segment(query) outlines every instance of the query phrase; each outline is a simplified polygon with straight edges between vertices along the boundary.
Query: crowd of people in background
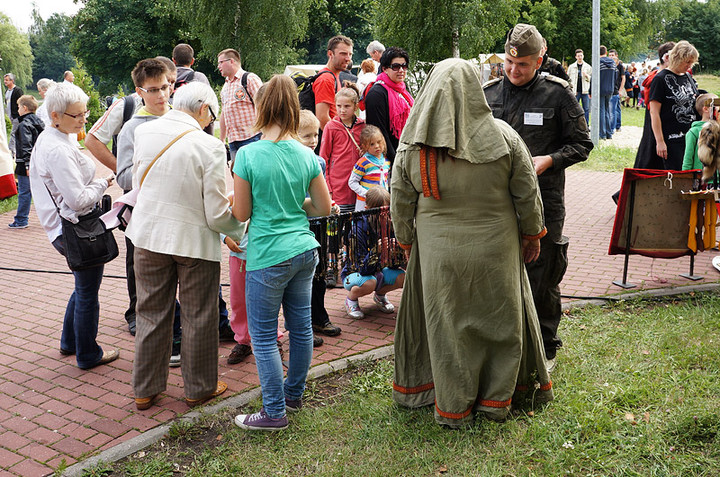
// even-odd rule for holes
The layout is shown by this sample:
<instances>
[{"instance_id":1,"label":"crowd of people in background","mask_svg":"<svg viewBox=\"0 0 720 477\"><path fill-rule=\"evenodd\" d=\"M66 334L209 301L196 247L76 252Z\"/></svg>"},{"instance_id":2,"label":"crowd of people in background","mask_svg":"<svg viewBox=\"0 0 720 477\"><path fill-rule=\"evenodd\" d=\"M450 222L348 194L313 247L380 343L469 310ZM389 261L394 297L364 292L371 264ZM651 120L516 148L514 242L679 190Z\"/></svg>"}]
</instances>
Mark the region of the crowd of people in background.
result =
<instances>
[{"instance_id":1,"label":"crowd of people in background","mask_svg":"<svg viewBox=\"0 0 720 477\"><path fill-rule=\"evenodd\" d=\"M357 77L349 73L355 44L342 34L327 41L327 64L309 79L311 104L302 111L295 80L276 74L265 84L257 74L243 70L240 52L230 47L217 53L217 68L225 79L219 101L206 76L193 69L195 51L187 44L176 45L171 56L141 59L130 73L135 91L113 103L88 132L83 153L73 135L85 131L88 98L67 71L61 84L43 78L38 84L42 105L15 85L13 74L5 74L7 113L12 122L10 148L16 156L19 206L11 228L27 228L32 193L39 220L54 248L65 256L61 219L76 222L97 212L102 196L115 179L134 209L125 227L128 306L124 316L135 343L133 390L138 411L153 407L167 387L169 367L181 366L186 403L192 407L224 393L228 385L218 380L218 341L236 343L227 361L231 366L254 354L262 392L262 409L234 418L239 428L276 431L288 427L287 412L299 411L314 347L323 345L322 336L339 336L343 330L331 322L324 303L326 287L342 286L347 293L343 307L351 319L364 319L360 298L372 296L372 306L385 314L396 311L386 293L405 287L397 319L394 399L403 406L416 407L435 403L436 421L455 428L469 423L473 410L493 419L504 419L518 390L539 388L538 400L552 400L551 372L562 343L557 331L562 317L559 286L567 267L568 237L563 235L565 169L586 159L593 147L589 134L592 69L580 48L567 70L548 54L548 44L533 25L517 24L506 34L504 68L494 68L492 80L483 85L481 69L464 60L445 60L431 70L416 100L405 85L411 60L405 49L371 41ZM622 108L647 108L645 129L635 167L681 169L687 132L710 118L715 107L711 96L700 96L689 72L699 57L692 44L682 42L660 46L658 73L647 63L623 65L615 50L600 46L600 117L597 123L602 140L621 130ZM120 354L97 343L103 264L73 273L76 282L66 308L59 353L74 356L81 370L109 363ZM339 238L353 255L343 264L340 255L328 257L328 269L319 269L318 242L307 219L333 213L357 218L352 234ZM391 241L406 251L407 267L382 266L377 255ZM390 209L396 236L383 235L362 211ZM223 245L229 249L230 308L228 312L219 281ZM97 180L91 155L114 174ZM290 335L286 378L283 371L285 331ZM233 192L226 193L226 161L231 169ZM282 305L285 330L278 322Z\"/></svg>"}]
</instances>

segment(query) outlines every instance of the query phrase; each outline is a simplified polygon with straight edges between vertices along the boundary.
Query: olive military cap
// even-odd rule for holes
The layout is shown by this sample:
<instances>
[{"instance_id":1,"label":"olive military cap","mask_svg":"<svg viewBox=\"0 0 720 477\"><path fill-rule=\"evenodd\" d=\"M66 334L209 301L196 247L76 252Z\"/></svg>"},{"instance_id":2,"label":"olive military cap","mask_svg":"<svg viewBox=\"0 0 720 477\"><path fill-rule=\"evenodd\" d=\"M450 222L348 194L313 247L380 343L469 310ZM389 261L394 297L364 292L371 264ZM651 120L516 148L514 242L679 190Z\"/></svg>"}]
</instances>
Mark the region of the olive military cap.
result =
<instances>
[{"instance_id":1,"label":"olive military cap","mask_svg":"<svg viewBox=\"0 0 720 477\"><path fill-rule=\"evenodd\" d=\"M535 26L521 23L514 26L507 34L505 46L505 53L513 57L522 57L532 55L539 53L543 46L543 39Z\"/></svg>"}]
</instances>

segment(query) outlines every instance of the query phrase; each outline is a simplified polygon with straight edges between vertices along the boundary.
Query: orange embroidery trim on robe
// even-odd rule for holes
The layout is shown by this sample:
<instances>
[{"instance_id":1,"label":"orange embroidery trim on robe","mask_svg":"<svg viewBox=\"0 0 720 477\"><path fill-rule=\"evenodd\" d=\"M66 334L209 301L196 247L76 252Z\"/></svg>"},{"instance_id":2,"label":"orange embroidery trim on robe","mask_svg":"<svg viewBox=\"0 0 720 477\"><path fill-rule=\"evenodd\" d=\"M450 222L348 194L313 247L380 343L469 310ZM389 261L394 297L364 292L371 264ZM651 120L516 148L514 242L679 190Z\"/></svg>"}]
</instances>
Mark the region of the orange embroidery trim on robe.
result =
<instances>
[{"instance_id":1,"label":"orange embroidery trim on robe","mask_svg":"<svg viewBox=\"0 0 720 477\"><path fill-rule=\"evenodd\" d=\"M513 399L509 399L505 401L486 400L482 399L478 399L477 403L482 406L490 407L495 408L502 408L506 407L510 405Z\"/></svg>"},{"instance_id":2,"label":"orange embroidery trim on robe","mask_svg":"<svg viewBox=\"0 0 720 477\"><path fill-rule=\"evenodd\" d=\"M547 233L547 231L546 227L543 227L543 229L539 234L535 235L522 235L523 240L524 239L531 240L535 240L543 238Z\"/></svg>"},{"instance_id":3,"label":"orange embroidery trim on robe","mask_svg":"<svg viewBox=\"0 0 720 477\"><path fill-rule=\"evenodd\" d=\"M404 394L414 394L426 391L434 388L434 383L432 382L422 385L414 387L409 388L401 386L394 382L393 383L393 388L394 390Z\"/></svg>"},{"instance_id":4,"label":"orange embroidery trim on robe","mask_svg":"<svg viewBox=\"0 0 720 477\"><path fill-rule=\"evenodd\" d=\"M440 194L438 185L437 168L437 149L423 146L420 152L420 164L421 180L423 191L423 196L427 198L431 196L437 200L440 200Z\"/></svg>"},{"instance_id":5,"label":"orange embroidery trim on robe","mask_svg":"<svg viewBox=\"0 0 720 477\"><path fill-rule=\"evenodd\" d=\"M452 413L443 411L438 407L437 402L435 402L436 412L442 417L452 419L461 419L467 417L472 411L473 405L465 411L461 413Z\"/></svg>"}]
</instances>

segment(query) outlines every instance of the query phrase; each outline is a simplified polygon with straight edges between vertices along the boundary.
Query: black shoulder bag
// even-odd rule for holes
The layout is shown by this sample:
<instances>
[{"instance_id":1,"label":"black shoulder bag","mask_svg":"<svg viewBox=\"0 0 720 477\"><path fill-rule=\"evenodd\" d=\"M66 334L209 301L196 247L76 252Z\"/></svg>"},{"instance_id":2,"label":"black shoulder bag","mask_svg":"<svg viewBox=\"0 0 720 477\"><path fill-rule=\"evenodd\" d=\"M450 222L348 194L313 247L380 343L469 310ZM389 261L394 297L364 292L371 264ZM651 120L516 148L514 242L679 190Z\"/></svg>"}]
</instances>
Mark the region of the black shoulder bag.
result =
<instances>
[{"instance_id":1,"label":"black shoulder bag","mask_svg":"<svg viewBox=\"0 0 720 477\"><path fill-rule=\"evenodd\" d=\"M107 230L103 222L100 218L104 212L98 203L91 212L83 216L78 217L78 223L73 223L60 215L60 210L46 184L45 186L55 206L62 223L62 240L65 250L65 255L69 268L73 271L83 270L107 263L117 257L119 253L116 241L111 230Z\"/></svg>"}]
</instances>

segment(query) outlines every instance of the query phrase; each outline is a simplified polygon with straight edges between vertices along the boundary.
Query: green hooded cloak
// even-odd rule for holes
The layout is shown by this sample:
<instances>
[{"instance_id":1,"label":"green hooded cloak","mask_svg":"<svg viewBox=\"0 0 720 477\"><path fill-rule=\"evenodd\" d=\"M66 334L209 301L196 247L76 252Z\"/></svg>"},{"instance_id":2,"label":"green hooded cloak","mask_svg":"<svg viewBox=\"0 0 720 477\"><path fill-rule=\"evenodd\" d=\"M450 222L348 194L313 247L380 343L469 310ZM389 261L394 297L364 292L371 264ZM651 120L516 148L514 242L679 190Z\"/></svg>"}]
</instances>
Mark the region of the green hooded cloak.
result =
<instances>
[{"instance_id":1,"label":"green hooded cloak","mask_svg":"<svg viewBox=\"0 0 720 477\"><path fill-rule=\"evenodd\" d=\"M434 404L436 421L456 428L471 422L473 409L495 419L504 419L519 391L533 390L537 401L552 400L552 387L545 365L541 334L521 253L521 236L537 238L544 233L542 204L531 155L519 135L504 122L494 119L483 94L479 69L463 59L447 59L435 65L422 88L402 134L392 173L391 213L397 241L412 247L396 326L394 398L401 406L416 407Z\"/></svg>"}]
</instances>

